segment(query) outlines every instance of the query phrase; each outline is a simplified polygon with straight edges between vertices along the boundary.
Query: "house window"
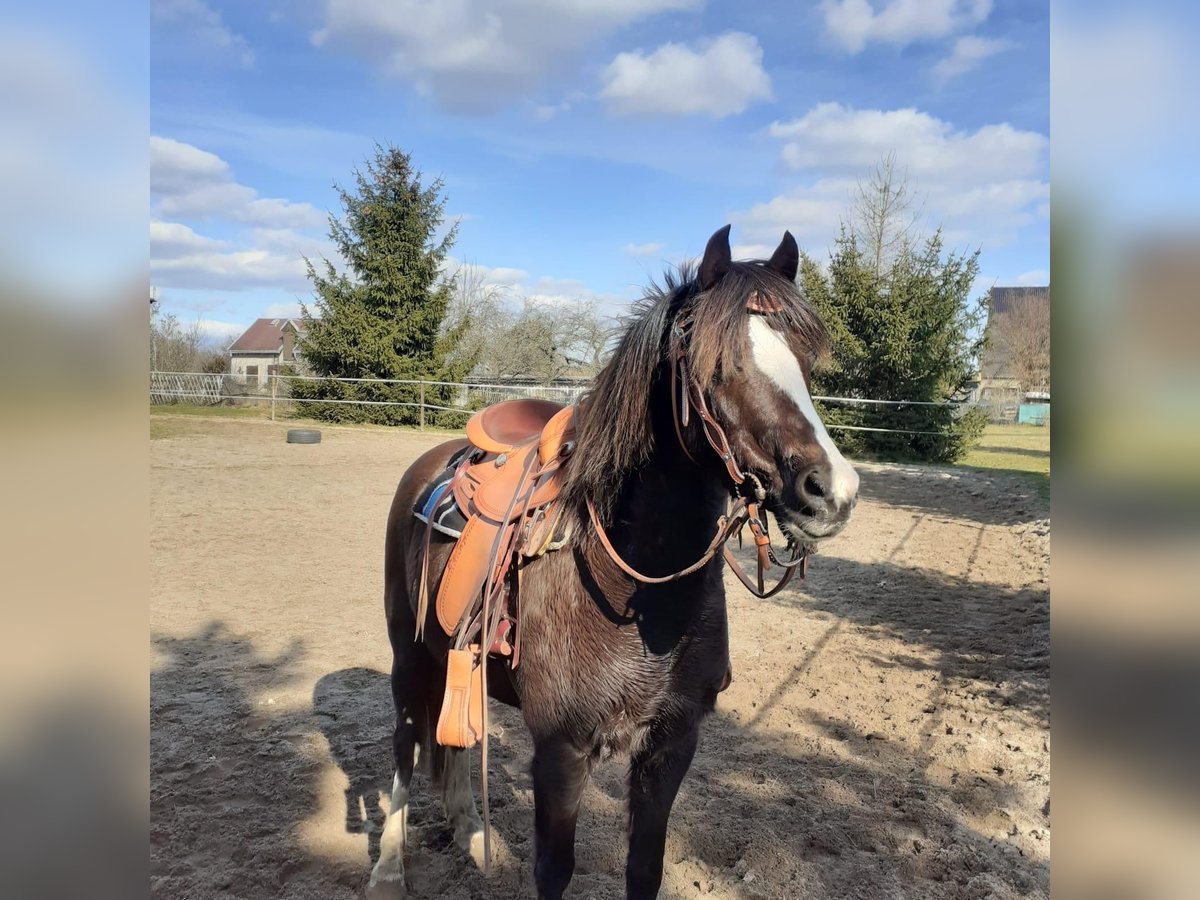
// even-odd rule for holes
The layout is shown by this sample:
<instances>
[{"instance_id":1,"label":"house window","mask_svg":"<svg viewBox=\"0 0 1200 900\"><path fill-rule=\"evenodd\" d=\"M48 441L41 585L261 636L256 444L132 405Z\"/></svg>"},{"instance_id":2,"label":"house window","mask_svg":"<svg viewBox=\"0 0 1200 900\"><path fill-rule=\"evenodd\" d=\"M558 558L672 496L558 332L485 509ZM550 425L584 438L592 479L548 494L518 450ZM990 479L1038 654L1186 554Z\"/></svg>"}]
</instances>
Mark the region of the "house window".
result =
<instances>
[{"instance_id":1,"label":"house window","mask_svg":"<svg viewBox=\"0 0 1200 900\"><path fill-rule=\"evenodd\" d=\"M279 364L272 364L267 366L267 372L268 376L273 376L278 374L279 368Z\"/></svg>"},{"instance_id":2,"label":"house window","mask_svg":"<svg viewBox=\"0 0 1200 900\"><path fill-rule=\"evenodd\" d=\"M253 377L256 383L258 381L259 367L256 365L247 365L245 369L245 373L247 377Z\"/></svg>"}]
</instances>

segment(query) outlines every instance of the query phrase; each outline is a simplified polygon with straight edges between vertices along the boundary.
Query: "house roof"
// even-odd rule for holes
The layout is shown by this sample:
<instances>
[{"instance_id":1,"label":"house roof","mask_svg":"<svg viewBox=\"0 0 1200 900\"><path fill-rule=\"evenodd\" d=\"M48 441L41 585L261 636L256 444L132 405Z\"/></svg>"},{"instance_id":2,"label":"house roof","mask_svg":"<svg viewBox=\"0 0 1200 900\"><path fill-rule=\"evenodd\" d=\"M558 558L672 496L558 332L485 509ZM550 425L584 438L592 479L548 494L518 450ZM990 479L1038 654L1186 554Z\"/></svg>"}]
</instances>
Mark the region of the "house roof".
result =
<instances>
[{"instance_id":1,"label":"house roof","mask_svg":"<svg viewBox=\"0 0 1200 900\"><path fill-rule=\"evenodd\" d=\"M229 347L230 353L277 353L283 348L283 330L290 324L299 335L304 333L303 321L287 318L259 318Z\"/></svg>"}]
</instances>

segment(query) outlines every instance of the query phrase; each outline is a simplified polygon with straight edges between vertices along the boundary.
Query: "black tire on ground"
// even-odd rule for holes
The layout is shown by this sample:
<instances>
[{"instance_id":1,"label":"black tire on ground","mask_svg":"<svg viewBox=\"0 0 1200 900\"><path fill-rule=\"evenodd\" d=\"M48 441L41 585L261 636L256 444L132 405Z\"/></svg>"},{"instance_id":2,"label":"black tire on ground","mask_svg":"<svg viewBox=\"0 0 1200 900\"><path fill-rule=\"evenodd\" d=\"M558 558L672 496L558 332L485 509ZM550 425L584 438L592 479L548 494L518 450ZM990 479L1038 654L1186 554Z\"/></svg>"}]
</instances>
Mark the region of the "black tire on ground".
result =
<instances>
[{"instance_id":1,"label":"black tire on ground","mask_svg":"<svg viewBox=\"0 0 1200 900\"><path fill-rule=\"evenodd\" d=\"M315 444L321 442L321 433L319 429L296 428L288 430L286 439L288 443L307 444Z\"/></svg>"}]
</instances>

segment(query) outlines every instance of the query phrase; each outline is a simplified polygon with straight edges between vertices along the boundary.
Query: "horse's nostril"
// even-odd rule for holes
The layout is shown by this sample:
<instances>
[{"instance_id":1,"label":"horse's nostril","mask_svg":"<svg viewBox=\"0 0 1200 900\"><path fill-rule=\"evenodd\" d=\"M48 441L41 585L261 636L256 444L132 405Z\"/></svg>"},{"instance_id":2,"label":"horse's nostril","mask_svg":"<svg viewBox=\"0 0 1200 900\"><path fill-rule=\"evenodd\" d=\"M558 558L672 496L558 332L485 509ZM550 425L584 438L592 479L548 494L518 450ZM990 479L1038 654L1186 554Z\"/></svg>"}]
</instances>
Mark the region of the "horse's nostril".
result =
<instances>
[{"instance_id":1,"label":"horse's nostril","mask_svg":"<svg viewBox=\"0 0 1200 900\"><path fill-rule=\"evenodd\" d=\"M826 492L814 473L810 473L806 478L804 482L804 492L810 496L820 498L824 498Z\"/></svg>"}]
</instances>

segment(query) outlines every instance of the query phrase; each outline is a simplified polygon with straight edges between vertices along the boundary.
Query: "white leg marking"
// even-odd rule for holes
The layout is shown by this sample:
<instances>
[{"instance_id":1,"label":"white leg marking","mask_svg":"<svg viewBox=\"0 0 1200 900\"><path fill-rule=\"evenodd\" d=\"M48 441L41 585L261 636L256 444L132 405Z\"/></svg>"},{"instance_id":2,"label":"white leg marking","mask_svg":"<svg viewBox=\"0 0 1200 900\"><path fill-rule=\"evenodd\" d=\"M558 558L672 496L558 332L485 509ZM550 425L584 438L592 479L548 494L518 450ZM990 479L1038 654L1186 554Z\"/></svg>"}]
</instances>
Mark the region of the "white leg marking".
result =
<instances>
[{"instance_id":1,"label":"white leg marking","mask_svg":"<svg viewBox=\"0 0 1200 900\"><path fill-rule=\"evenodd\" d=\"M397 773L394 777L389 810L383 831L380 838L380 855L371 875L367 893L372 900L401 900L406 894L404 879L404 858L406 847L409 792L401 783Z\"/></svg>"},{"instance_id":2,"label":"white leg marking","mask_svg":"<svg viewBox=\"0 0 1200 900\"><path fill-rule=\"evenodd\" d=\"M749 337L754 360L759 369L784 393L792 399L801 414L813 427L818 443L826 454L832 470L832 495L838 503L846 503L858 493L859 476L833 443L815 408L799 362L780 333L771 327L762 316L750 315L749 320Z\"/></svg>"},{"instance_id":3,"label":"white leg marking","mask_svg":"<svg viewBox=\"0 0 1200 900\"><path fill-rule=\"evenodd\" d=\"M473 859L477 866L483 868L483 826L476 807L471 784L469 758L465 750L446 748L447 757L442 777L442 793L444 808L448 819L453 826L456 844Z\"/></svg>"}]
</instances>

